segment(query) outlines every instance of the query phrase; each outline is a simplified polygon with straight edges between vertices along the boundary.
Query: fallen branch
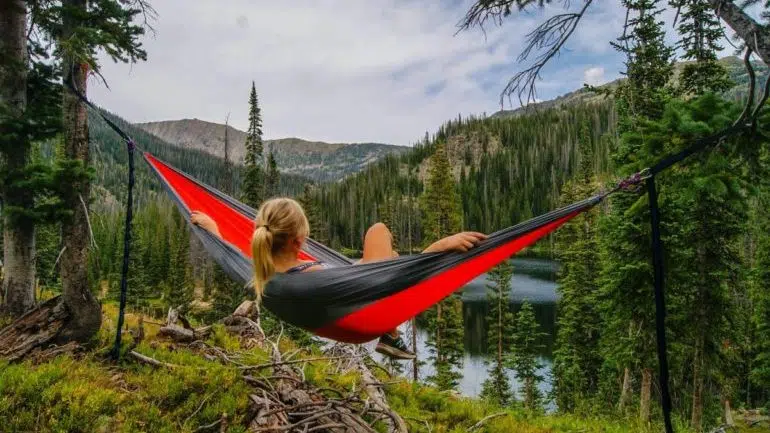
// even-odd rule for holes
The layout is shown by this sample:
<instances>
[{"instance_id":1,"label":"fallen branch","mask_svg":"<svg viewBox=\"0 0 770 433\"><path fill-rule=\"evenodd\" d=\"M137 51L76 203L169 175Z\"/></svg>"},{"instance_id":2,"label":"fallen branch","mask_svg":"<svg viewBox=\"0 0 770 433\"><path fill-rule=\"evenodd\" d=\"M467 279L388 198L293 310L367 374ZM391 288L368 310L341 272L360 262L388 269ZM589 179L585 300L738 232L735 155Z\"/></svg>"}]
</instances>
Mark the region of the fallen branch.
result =
<instances>
[{"instance_id":1,"label":"fallen branch","mask_svg":"<svg viewBox=\"0 0 770 433\"><path fill-rule=\"evenodd\" d=\"M171 369L179 368L181 366L160 361L137 352L133 350L129 352L129 355L141 362L149 365Z\"/></svg>"},{"instance_id":2,"label":"fallen branch","mask_svg":"<svg viewBox=\"0 0 770 433\"><path fill-rule=\"evenodd\" d=\"M346 359L351 356L342 356L330 357L326 356L322 357L306 358L294 360L286 361L281 361L262 364L251 366L242 366L238 368L245 370L252 370L268 368L280 366L290 365L308 362L319 361L332 361L342 359Z\"/></svg>"},{"instance_id":3,"label":"fallen branch","mask_svg":"<svg viewBox=\"0 0 770 433\"><path fill-rule=\"evenodd\" d=\"M506 412L499 412L501 413L497 413L489 415L483 418L475 424L468 429L468 432L471 432L482 427L484 423L492 419L503 416L509 414Z\"/></svg>"}]
</instances>

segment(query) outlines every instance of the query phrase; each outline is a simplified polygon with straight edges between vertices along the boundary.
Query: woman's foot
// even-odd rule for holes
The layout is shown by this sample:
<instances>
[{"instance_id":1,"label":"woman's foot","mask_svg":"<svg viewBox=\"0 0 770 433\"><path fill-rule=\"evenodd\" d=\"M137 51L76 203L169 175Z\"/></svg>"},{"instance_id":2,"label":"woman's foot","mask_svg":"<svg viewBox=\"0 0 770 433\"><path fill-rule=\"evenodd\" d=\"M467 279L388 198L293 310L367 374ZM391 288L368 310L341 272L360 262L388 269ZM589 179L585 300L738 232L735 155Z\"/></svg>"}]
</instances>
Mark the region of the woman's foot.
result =
<instances>
[{"instance_id":1,"label":"woman's foot","mask_svg":"<svg viewBox=\"0 0 770 433\"><path fill-rule=\"evenodd\" d=\"M402 338L398 336L393 336L388 334L384 334L380 338L376 347L376 352L381 353L392 358L406 360L410 360L415 358L415 354L409 350Z\"/></svg>"}]
</instances>

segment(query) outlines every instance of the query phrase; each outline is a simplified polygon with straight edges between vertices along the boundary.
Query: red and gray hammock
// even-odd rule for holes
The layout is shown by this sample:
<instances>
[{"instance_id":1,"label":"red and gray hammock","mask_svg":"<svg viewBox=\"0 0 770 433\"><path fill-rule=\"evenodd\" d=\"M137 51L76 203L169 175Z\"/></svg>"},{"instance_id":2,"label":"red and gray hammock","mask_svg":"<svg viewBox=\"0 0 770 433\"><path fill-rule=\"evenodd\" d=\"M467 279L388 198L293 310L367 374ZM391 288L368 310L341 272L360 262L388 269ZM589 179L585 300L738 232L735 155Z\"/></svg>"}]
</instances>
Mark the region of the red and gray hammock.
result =
<instances>
[{"instance_id":1,"label":"red and gray hammock","mask_svg":"<svg viewBox=\"0 0 770 433\"><path fill-rule=\"evenodd\" d=\"M465 253L452 252L411 255L378 262L354 265L350 259L311 239L305 243L301 258L329 263L331 268L308 273L277 274L269 281L262 299L264 306L284 321L311 331L318 335L345 342L362 343L376 338L427 309L467 283L554 230L576 215L594 206L605 195L598 195L492 234L478 246ZM188 221L192 211L202 211L217 223L222 239L196 226L191 226L208 252L234 280L247 285L252 275L250 239L254 230L255 210L219 191L198 181L145 152L144 157Z\"/></svg>"},{"instance_id":2,"label":"red and gray hammock","mask_svg":"<svg viewBox=\"0 0 770 433\"><path fill-rule=\"evenodd\" d=\"M266 287L262 303L282 320L335 340L358 343L376 338L435 304L467 283L554 230L577 215L588 210L614 191L640 189L641 183L646 185L650 207L656 314L656 330L661 400L666 431L672 432L665 326L664 272L659 213L655 176L675 164L753 126L744 122L736 122L730 127L697 141L680 152L667 156L653 166L622 181L613 189L494 233L478 246L465 253L435 253L414 255L373 263L353 265L352 260L309 238L302 253L304 259L323 261L337 267L308 273L276 274ZM250 245L255 210L217 190L198 181L145 152L143 156L175 201L188 223L192 210L204 212L217 221L222 239L196 226L191 227L212 256L233 279L247 285L251 278ZM114 360L119 358L126 299L130 249L135 145L132 139L79 92L69 80L64 84L86 104L95 110L110 127L126 141L129 157L128 199L126 217L120 305L115 343L112 353Z\"/></svg>"}]
</instances>

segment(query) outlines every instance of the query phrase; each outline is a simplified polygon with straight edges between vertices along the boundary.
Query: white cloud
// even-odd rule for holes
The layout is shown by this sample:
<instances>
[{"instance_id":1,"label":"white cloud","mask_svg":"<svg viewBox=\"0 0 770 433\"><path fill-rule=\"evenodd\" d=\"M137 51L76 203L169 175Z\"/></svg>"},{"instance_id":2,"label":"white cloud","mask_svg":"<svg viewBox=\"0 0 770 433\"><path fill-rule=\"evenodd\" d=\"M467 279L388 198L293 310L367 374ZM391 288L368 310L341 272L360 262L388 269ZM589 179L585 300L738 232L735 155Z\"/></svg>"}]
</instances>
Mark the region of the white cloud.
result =
<instances>
[{"instance_id":1,"label":"white cloud","mask_svg":"<svg viewBox=\"0 0 770 433\"><path fill-rule=\"evenodd\" d=\"M605 69L602 67L592 67L584 70L584 76L583 80L585 84L596 86L604 83L607 81L605 77Z\"/></svg>"},{"instance_id":2,"label":"white cloud","mask_svg":"<svg viewBox=\"0 0 770 433\"><path fill-rule=\"evenodd\" d=\"M335 142L371 141L407 144L420 138L425 130L433 131L445 120L464 114L496 111L500 92L509 76L523 65L513 64L527 33L544 18L539 10L509 18L501 27L488 27L486 37L476 30L456 34L456 24L464 14L471 0L450 7L445 0L384 0L376 2L329 0L217 0L158 0L152 3L160 16L153 25L157 35L144 38L149 61L131 66L104 61L103 72L110 84L109 91L96 79L90 81L90 94L97 103L134 122L187 118L223 122L229 111L231 125L246 130L248 92L253 79L259 95L266 139L291 136ZM583 32L593 33L610 16L618 16L611 6L600 6L575 35L581 63L606 52L606 39L589 45ZM560 74L557 86L551 86L545 98L574 89L582 71L572 68L568 77ZM557 58L549 70L570 66ZM440 82L444 84L440 92L425 91Z\"/></svg>"}]
</instances>

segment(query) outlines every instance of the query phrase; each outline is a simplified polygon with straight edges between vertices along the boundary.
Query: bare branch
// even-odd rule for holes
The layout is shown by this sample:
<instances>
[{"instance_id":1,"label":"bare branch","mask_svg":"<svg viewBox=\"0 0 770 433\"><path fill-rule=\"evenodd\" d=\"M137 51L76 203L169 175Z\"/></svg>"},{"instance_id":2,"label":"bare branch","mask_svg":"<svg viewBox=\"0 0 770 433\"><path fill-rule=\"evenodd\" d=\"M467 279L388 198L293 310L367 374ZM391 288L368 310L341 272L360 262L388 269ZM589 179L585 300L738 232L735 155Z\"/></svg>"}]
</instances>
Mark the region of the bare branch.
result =
<instances>
[{"instance_id":1,"label":"bare branch","mask_svg":"<svg viewBox=\"0 0 770 433\"><path fill-rule=\"evenodd\" d=\"M746 105L743 111L739 117L733 124L737 125L745 120L751 112L754 101L754 97L756 82L755 72L751 63L752 49L748 46L744 58L744 62L749 78L749 85Z\"/></svg>"},{"instance_id":2,"label":"bare branch","mask_svg":"<svg viewBox=\"0 0 770 433\"><path fill-rule=\"evenodd\" d=\"M458 24L459 31L468 30L476 26L483 31L490 20L494 25L501 25L504 18L510 16L514 7L520 11L531 5L535 4L540 7L544 6L547 3L551 3L551 0L477 0L470 8L463 19ZM565 7L569 7L569 0L561 0Z\"/></svg>"},{"instance_id":3,"label":"bare branch","mask_svg":"<svg viewBox=\"0 0 770 433\"><path fill-rule=\"evenodd\" d=\"M527 45L519 56L517 60L521 62L526 61L533 52L543 52L535 60L533 65L515 74L509 81L501 94L500 101L502 106L507 96L510 102L511 95L516 94L522 106L536 101L536 83L540 78L541 71L553 57L558 55L562 47L571 36L593 0L586 0L581 10L577 13L560 14L548 19L527 35Z\"/></svg>"}]
</instances>

